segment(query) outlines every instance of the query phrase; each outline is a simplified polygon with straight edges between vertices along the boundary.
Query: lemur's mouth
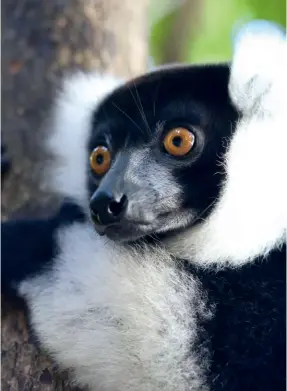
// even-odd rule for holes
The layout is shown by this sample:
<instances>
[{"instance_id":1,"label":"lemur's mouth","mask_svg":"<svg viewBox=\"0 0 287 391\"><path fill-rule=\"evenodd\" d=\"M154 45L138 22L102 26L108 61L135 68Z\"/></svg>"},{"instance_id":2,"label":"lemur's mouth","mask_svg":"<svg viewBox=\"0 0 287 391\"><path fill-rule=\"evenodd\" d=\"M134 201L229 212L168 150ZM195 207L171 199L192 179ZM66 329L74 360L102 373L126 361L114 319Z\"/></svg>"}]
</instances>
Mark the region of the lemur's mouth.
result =
<instances>
[{"instance_id":1,"label":"lemur's mouth","mask_svg":"<svg viewBox=\"0 0 287 391\"><path fill-rule=\"evenodd\" d=\"M148 235L153 235L154 231L152 224L142 221L126 221L123 223L113 224L106 226L102 226L94 223L94 227L97 233L102 236L106 236L110 239L114 241L121 242L130 242L135 241Z\"/></svg>"},{"instance_id":2,"label":"lemur's mouth","mask_svg":"<svg viewBox=\"0 0 287 391\"><path fill-rule=\"evenodd\" d=\"M98 218L97 218L91 213L90 217L94 227L95 231L101 236L105 236L110 239L117 242L132 242L150 235L153 235L158 228L157 219L153 221L148 221L136 219L135 220L127 219L123 219L119 222L114 223L105 225L100 222Z\"/></svg>"},{"instance_id":3,"label":"lemur's mouth","mask_svg":"<svg viewBox=\"0 0 287 391\"><path fill-rule=\"evenodd\" d=\"M99 235L104 236L116 242L127 243L132 243L142 239L149 241L153 239L160 240L160 238L168 236L172 232L179 231L188 225L189 227L197 223L196 215L190 215L190 218L185 217L185 225L182 220L179 224L172 222L172 218L175 212L169 214L165 213L157 216L154 220L150 221L138 220L132 220L124 219L120 222L107 225L100 224L97 220L93 220L93 224L96 231Z\"/></svg>"}]
</instances>

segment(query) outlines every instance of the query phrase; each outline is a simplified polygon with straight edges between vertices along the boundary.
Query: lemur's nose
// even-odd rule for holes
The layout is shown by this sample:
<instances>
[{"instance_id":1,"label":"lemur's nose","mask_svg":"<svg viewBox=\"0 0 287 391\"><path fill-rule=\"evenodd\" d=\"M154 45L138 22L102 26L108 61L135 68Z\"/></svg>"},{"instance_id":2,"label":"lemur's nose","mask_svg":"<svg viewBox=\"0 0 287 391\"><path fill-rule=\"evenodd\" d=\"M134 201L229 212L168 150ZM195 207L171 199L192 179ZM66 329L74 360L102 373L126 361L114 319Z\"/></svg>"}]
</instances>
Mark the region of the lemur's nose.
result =
<instances>
[{"instance_id":1,"label":"lemur's nose","mask_svg":"<svg viewBox=\"0 0 287 391\"><path fill-rule=\"evenodd\" d=\"M90 201L90 206L91 214L93 219L96 224L105 225L109 225L120 221L124 215L127 207L127 198L124 194L119 200L116 200L114 196L111 193L103 191L96 191L92 197Z\"/></svg>"}]
</instances>

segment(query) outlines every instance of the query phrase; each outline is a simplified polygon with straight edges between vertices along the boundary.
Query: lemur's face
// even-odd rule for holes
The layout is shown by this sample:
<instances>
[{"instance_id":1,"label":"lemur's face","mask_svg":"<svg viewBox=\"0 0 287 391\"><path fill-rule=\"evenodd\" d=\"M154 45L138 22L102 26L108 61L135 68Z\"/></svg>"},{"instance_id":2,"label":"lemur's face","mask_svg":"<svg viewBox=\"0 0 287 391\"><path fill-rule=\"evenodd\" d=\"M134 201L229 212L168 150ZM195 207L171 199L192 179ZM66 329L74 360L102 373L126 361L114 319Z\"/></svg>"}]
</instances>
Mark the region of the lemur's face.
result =
<instances>
[{"instance_id":1,"label":"lemur's face","mask_svg":"<svg viewBox=\"0 0 287 391\"><path fill-rule=\"evenodd\" d=\"M193 224L200 218L206 217L219 193L224 174L219 162L226 149L237 115L229 100L228 93L228 83L229 73L228 66L218 66L209 67L186 67L167 69L139 78L115 91L100 106L94 116L92 132L88 145L89 185L91 214L96 230L114 240L121 241L130 241L183 228Z\"/></svg>"}]
</instances>

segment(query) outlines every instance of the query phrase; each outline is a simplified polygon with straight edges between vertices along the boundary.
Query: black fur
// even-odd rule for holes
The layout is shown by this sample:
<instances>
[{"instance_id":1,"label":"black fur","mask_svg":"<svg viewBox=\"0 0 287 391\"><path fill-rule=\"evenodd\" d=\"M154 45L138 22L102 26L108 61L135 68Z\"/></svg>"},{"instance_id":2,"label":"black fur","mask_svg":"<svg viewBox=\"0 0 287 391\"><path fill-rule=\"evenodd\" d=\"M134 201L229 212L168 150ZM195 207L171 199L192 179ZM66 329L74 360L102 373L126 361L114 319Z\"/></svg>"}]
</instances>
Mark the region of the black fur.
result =
<instances>
[{"instance_id":1,"label":"black fur","mask_svg":"<svg viewBox=\"0 0 287 391\"><path fill-rule=\"evenodd\" d=\"M44 273L50 268L54 258L58 252L56 235L59 228L70 225L74 222L84 222L86 218L79 206L66 199L60 209L55 215L49 218L41 219L33 219L13 220L1 223L1 292L12 297L16 295L16 288L18 283L36 274Z\"/></svg>"},{"instance_id":2,"label":"black fur","mask_svg":"<svg viewBox=\"0 0 287 391\"><path fill-rule=\"evenodd\" d=\"M228 268L218 271L211 269L202 269L185 263L185 269L197 277L201 283L203 290L207 295L209 307L216 309L214 317L209 321L202 324L202 333L198 342L202 349L208 349L211 364L208 376L209 380L210 391L249 391L253 390L268 391L274 390L281 391L286 390L286 248L286 244L279 250L273 251L266 259L258 258L253 263L237 268Z\"/></svg>"}]
</instances>

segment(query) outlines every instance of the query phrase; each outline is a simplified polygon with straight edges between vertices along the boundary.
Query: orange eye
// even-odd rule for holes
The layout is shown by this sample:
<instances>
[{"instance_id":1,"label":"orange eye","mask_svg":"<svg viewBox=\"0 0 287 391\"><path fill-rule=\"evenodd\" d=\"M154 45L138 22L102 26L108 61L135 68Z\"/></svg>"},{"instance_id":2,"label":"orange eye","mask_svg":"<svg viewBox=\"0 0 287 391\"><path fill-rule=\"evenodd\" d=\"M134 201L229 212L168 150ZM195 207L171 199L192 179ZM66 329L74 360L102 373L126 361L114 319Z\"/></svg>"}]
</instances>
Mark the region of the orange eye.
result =
<instances>
[{"instance_id":1,"label":"orange eye","mask_svg":"<svg viewBox=\"0 0 287 391\"><path fill-rule=\"evenodd\" d=\"M183 156L187 154L192 148L194 144L195 138L194 134L190 131L188 129L181 127L171 129L165 137L164 141L164 145L165 149L170 155L175 156Z\"/></svg>"},{"instance_id":2,"label":"orange eye","mask_svg":"<svg viewBox=\"0 0 287 391\"><path fill-rule=\"evenodd\" d=\"M102 146L97 146L93 151L90 156L90 165L93 171L96 175L102 175L106 173L110 167L111 161L111 156L109 151L106 147Z\"/></svg>"}]
</instances>

